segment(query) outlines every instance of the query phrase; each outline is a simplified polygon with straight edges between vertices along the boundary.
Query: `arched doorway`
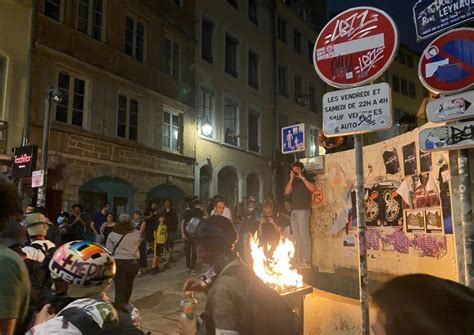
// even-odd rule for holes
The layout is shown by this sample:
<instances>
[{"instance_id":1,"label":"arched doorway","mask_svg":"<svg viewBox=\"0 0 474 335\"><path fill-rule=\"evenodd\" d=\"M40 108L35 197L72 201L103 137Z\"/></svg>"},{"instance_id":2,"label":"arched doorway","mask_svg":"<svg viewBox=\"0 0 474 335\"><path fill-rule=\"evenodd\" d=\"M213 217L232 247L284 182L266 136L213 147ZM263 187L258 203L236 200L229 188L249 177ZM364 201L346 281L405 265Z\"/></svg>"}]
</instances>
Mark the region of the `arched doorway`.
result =
<instances>
[{"instance_id":1,"label":"arched doorway","mask_svg":"<svg viewBox=\"0 0 474 335\"><path fill-rule=\"evenodd\" d=\"M87 212L94 213L99 211L102 203L109 202L112 212L116 214L127 213L131 214L133 212L134 208L133 198L134 194L132 187L126 182L119 178L99 177L89 181L80 187L79 192L79 201L83 206L83 210Z\"/></svg>"},{"instance_id":2,"label":"arched doorway","mask_svg":"<svg viewBox=\"0 0 474 335\"><path fill-rule=\"evenodd\" d=\"M260 182L258 177L256 174L252 173L247 176L246 181L246 186L247 194L246 192L247 197L252 196L258 201L261 201L260 196Z\"/></svg>"},{"instance_id":3,"label":"arched doorway","mask_svg":"<svg viewBox=\"0 0 474 335\"><path fill-rule=\"evenodd\" d=\"M176 185L166 184L156 186L147 193L147 206L151 200L157 201L161 207L166 199L171 200L175 209L180 213L184 207L184 202L185 194L183 190Z\"/></svg>"},{"instance_id":4,"label":"arched doorway","mask_svg":"<svg viewBox=\"0 0 474 335\"><path fill-rule=\"evenodd\" d=\"M212 178L212 174L209 165L205 165L200 168L199 173L199 198L203 203L207 203L211 196L210 191L211 182Z\"/></svg>"},{"instance_id":5,"label":"arched doorway","mask_svg":"<svg viewBox=\"0 0 474 335\"><path fill-rule=\"evenodd\" d=\"M234 210L238 200L238 179L237 174L234 168L229 166L226 166L219 171L218 176L218 194L222 195L227 202L227 206L232 210Z\"/></svg>"}]
</instances>

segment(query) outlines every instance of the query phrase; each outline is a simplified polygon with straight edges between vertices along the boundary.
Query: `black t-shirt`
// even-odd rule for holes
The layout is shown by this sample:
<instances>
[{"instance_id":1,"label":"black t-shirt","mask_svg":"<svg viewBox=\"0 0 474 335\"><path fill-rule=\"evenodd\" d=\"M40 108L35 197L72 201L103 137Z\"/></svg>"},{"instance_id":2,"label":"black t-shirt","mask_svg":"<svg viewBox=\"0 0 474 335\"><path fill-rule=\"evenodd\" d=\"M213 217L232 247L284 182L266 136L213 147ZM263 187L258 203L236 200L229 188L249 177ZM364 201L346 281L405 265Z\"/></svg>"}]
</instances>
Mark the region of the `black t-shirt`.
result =
<instances>
[{"instance_id":1,"label":"black t-shirt","mask_svg":"<svg viewBox=\"0 0 474 335\"><path fill-rule=\"evenodd\" d=\"M171 208L168 212L165 208L163 211L165 218L165 222L164 222L167 226L168 231L171 232L176 232L178 228L178 219L176 210L173 208Z\"/></svg>"},{"instance_id":2,"label":"black t-shirt","mask_svg":"<svg viewBox=\"0 0 474 335\"><path fill-rule=\"evenodd\" d=\"M260 238L261 241L265 243L268 242L274 242L278 241L280 237L280 233L270 221L271 217L277 226L279 226L278 219L274 216L264 216L260 219L264 221L261 228L262 230L262 235Z\"/></svg>"},{"instance_id":3,"label":"black t-shirt","mask_svg":"<svg viewBox=\"0 0 474 335\"><path fill-rule=\"evenodd\" d=\"M305 185L303 181L296 177L295 177L293 181L293 189L291 194L292 206L292 210L306 210L311 209L312 203L312 194ZM309 183L314 183L314 179L310 176L304 175Z\"/></svg>"}]
</instances>

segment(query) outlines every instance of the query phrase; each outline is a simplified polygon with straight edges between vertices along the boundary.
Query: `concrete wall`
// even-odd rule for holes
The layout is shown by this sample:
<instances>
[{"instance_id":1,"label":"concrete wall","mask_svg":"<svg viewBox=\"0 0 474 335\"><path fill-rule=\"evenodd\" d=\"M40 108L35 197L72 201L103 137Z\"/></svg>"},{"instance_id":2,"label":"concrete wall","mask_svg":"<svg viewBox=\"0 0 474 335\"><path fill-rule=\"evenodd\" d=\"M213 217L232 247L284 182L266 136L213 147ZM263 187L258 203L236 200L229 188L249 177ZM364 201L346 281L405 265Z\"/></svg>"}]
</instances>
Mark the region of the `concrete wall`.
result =
<instances>
[{"instance_id":1,"label":"concrete wall","mask_svg":"<svg viewBox=\"0 0 474 335\"><path fill-rule=\"evenodd\" d=\"M21 145L21 137L23 128L25 95L26 91L26 73L28 44L31 13L31 7L28 6L28 2L11 0L0 2L0 30L5 33L0 34L0 57L6 58L5 80L3 90L0 94L4 98L0 102L0 120L8 121L8 133L6 153L11 153L11 149Z\"/></svg>"},{"instance_id":2,"label":"concrete wall","mask_svg":"<svg viewBox=\"0 0 474 335\"><path fill-rule=\"evenodd\" d=\"M432 153L430 166L425 161L422 165L418 145L418 129L395 138L364 148L364 170L366 187L376 187L366 193L367 222L370 227L367 235L368 267L371 272L392 275L400 275L410 273L426 273L453 280L457 280L456 246L450 222L453 221L449 194L446 198L446 185L450 185L449 158L447 152ZM357 243L357 230L355 224L354 216L348 217L348 212L354 214L349 194L355 185L354 156L353 150L325 156L325 173L317 176L317 184L323 196L323 201L316 200L314 204L311 228L313 243L313 265L323 272L333 273L339 268L357 269L357 249L350 244ZM408 215L416 214L428 221L430 213L441 215L437 229L431 229L425 225L416 230L407 227ZM397 152L398 167L385 168L389 157L386 151ZM429 177L430 186L420 184L415 178L415 174ZM430 194L433 202L422 204L421 194ZM386 219L392 214L396 219L390 222ZM385 203L384 199L395 201L392 205ZM406 194L403 201L398 194ZM388 184L389 190L388 194L384 189ZM370 216L377 218L370 223ZM415 165L410 165L415 158ZM410 209L409 202L413 204ZM401 190L406 186L406 191Z\"/></svg>"}]
</instances>

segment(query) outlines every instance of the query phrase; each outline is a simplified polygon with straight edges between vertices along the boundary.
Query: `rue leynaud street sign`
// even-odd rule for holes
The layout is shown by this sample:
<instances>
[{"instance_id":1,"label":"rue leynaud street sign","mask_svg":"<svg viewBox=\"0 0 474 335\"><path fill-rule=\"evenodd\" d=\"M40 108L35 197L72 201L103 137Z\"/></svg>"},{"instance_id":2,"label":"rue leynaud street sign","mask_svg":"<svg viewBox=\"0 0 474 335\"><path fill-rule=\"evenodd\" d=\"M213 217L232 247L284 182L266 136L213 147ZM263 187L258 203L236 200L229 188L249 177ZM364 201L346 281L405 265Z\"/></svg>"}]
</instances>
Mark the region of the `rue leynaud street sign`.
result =
<instances>
[{"instance_id":1,"label":"rue leynaud street sign","mask_svg":"<svg viewBox=\"0 0 474 335\"><path fill-rule=\"evenodd\" d=\"M314 66L321 79L333 87L342 88L354 87L370 83L382 75L394 59L398 44L398 31L393 21L386 13L379 9L371 7L356 7L345 11L336 16L323 28L316 41L313 53Z\"/></svg>"},{"instance_id":2,"label":"rue leynaud street sign","mask_svg":"<svg viewBox=\"0 0 474 335\"><path fill-rule=\"evenodd\" d=\"M413 14L416 30L417 38L421 40L425 39L449 29L474 19L474 0L418 0L413 8Z\"/></svg>"},{"instance_id":3,"label":"rue leynaud street sign","mask_svg":"<svg viewBox=\"0 0 474 335\"><path fill-rule=\"evenodd\" d=\"M282 141L281 146L283 154L289 154L299 152L305 150L305 127L304 123L289 126L281 128L281 137Z\"/></svg>"},{"instance_id":4,"label":"rue leynaud street sign","mask_svg":"<svg viewBox=\"0 0 474 335\"><path fill-rule=\"evenodd\" d=\"M429 128L421 130L419 134L420 144L420 149L423 151L438 151L469 148L474 148L474 121L469 122L465 122L446 125L437 127Z\"/></svg>"},{"instance_id":5,"label":"rue leynaud street sign","mask_svg":"<svg viewBox=\"0 0 474 335\"><path fill-rule=\"evenodd\" d=\"M420 81L429 90L436 93L452 94L460 92L467 89L474 84L474 28L458 28L450 31L438 37L429 44L424 51L420 59L418 69Z\"/></svg>"},{"instance_id":6,"label":"rue leynaud street sign","mask_svg":"<svg viewBox=\"0 0 474 335\"><path fill-rule=\"evenodd\" d=\"M431 100L427 105L426 109L427 117L430 122L441 122L457 120L474 117L474 91L470 91L459 94Z\"/></svg>"},{"instance_id":7,"label":"rue leynaud street sign","mask_svg":"<svg viewBox=\"0 0 474 335\"><path fill-rule=\"evenodd\" d=\"M336 91L326 93L323 97L323 130L326 137L354 134L359 134L392 128L391 95L390 87L386 82L349 89Z\"/></svg>"}]
</instances>

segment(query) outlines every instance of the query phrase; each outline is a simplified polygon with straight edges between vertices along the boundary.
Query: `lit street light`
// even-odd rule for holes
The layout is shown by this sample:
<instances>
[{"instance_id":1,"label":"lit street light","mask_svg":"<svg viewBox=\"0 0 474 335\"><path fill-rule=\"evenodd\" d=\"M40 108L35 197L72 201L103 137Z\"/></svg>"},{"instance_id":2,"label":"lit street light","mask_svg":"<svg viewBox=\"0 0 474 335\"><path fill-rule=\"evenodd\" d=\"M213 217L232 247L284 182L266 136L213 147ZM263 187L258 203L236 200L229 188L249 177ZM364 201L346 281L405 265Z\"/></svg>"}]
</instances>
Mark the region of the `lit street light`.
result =
<instances>
[{"instance_id":1,"label":"lit street light","mask_svg":"<svg viewBox=\"0 0 474 335\"><path fill-rule=\"evenodd\" d=\"M206 118L204 122L201 123L201 131L203 135L207 137L211 135L213 131L213 127L207 118Z\"/></svg>"},{"instance_id":2,"label":"lit street light","mask_svg":"<svg viewBox=\"0 0 474 335\"><path fill-rule=\"evenodd\" d=\"M38 189L37 200L37 207L45 207L46 202L47 174L47 160L49 140L50 129L51 123L51 108L52 102L56 104L62 102L62 93L58 88L50 87L47 91L47 96L45 100L45 106L43 128L43 137L41 157L41 170L43 170L44 174L43 186Z\"/></svg>"}]
</instances>

